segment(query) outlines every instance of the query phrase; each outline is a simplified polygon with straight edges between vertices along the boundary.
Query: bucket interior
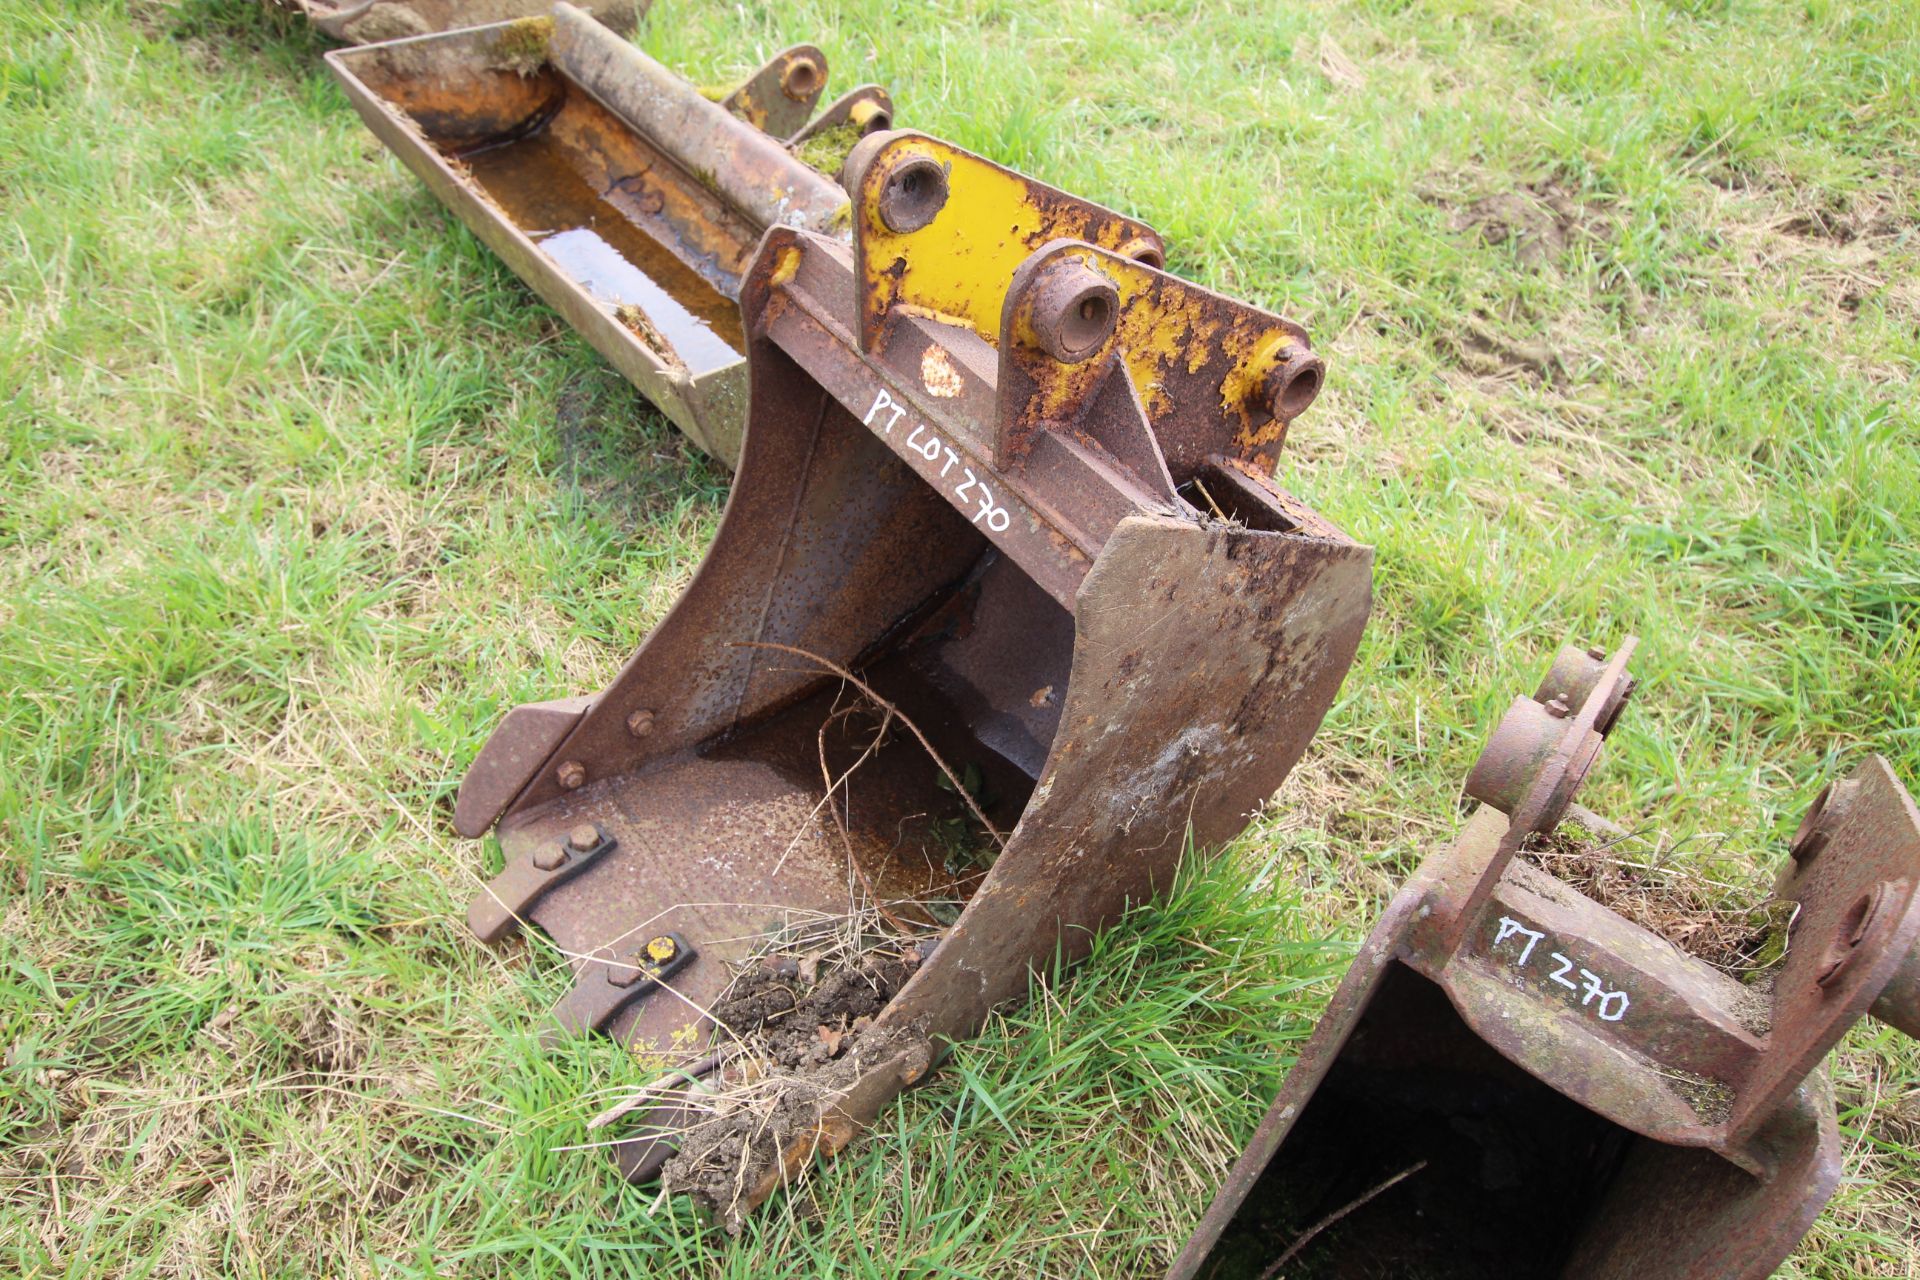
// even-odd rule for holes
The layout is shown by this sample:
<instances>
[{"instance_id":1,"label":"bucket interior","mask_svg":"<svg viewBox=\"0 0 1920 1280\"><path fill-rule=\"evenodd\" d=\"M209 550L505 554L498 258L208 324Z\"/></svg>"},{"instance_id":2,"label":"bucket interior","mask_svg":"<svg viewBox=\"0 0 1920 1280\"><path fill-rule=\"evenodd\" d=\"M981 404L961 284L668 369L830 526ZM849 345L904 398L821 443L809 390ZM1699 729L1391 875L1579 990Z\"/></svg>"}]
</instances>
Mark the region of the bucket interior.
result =
<instances>
[{"instance_id":1,"label":"bucket interior","mask_svg":"<svg viewBox=\"0 0 1920 1280\"><path fill-rule=\"evenodd\" d=\"M759 649L751 660L764 676L799 673L794 695L688 750L600 780L510 821L504 842L551 838L568 824L590 819L618 841L599 867L546 893L532 918L566 950L588 954L666 928L682 934L701 956L674 979L683 1001L649 999L622 1031L634 1041L672 1035L691 1005L704 1005L724 990L736 963L783 931L866 912L874 899L889 904L896 921L929 928L951 924L998 854L967 798L1006 836L1026 810L1059 726L1075 644L1073 616L936 494L926 489L906 541L939 547L935 587L905 612L867 619L849 666L894 712L800 654ZM849 472L921 485L881 443L835 405L836 437L850 445ZM828 577L817 590L859 594L846 580ZM875 562L891 565L890 541ZM788 583L806 574L789 564Z\"/></svg>"},{"instance_id":2,"label":"bucket interior","mask_svg":"<svg viewBox=\"0 0 1920 1280\"><path fill-rule=\"evenodd\" d=\"M1562 1274L1585 1227L1602 1204L1634 1137L1515 1068L1464 1025L1439 987L1397 963L1388 970L1346 1046L1197 1274L1205 1280L1255 1280L1319 1225L1277 1274L1343 1280L1412 1276L1465 1280L1495 1275L1548 1277ZM1408 1169L1416 1170L1382 1192L1376 1189Z\"/></svg>"},{"instance_id":3,"label":"bucket interior","mask_svg":"<svg viewBox=\"0 0 1920 1280\"><path fill-rule=\"evenodd\" d=\"M533 242L558 273L583 287L667 361L696 375L738 362L744 344L737 304L740 274L758 238L758 228L550 62L502 51L515 27L503 33L472 32L350 52L342 59L366 87L408 120L449 165Z\"/></svg>"}]
</instances>

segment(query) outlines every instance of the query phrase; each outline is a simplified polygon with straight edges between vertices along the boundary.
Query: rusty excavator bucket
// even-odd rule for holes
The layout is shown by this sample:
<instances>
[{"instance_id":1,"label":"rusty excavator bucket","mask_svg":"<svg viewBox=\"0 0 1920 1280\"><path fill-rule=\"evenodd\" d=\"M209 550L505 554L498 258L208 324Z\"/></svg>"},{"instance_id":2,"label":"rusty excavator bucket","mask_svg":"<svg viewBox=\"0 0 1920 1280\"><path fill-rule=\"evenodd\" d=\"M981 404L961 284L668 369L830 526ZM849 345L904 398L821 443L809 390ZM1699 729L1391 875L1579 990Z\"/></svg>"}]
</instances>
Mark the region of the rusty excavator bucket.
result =
<instances>
[{"instance_id":1,"label":"rusty excavator bucket","mask_svg":"<svg viewBox=\"0 0 1920 1280\"><path fill-rule=\"evenodd\" d=\"M1536 697L1516 700L1465 785L1479 805L1451 847L1428 858L1386 908L1249 1146L1170 1273L1174 1280L1309 1276L1558 1277L1565 1280L1757 1280L1771 1274L1812 1224L1841 1177L1839 1132L1823 1060L1844 1034L1866 1015L1920 1035L1920 817L1883 758L1871 757L1820 796L1792 841L1759 949L1744 983L1551 875L1556 858L1600 856L1626 833L1571 802L1630 691L1630 642L1615 655L1565 648Z\"/></svg>"},{"instance_id":2,"label":"rusty excavator bucket","mask_svg":"<svg viewBox=\"0 0 1920 1280\"><path fill-rule=\"evenodd\" d=\"M368 126L465 224L703 450L731 469L736 462L746 409L745 340L736 303L747 264L767 227L777 225L847 237L848 201L834 174L855 140L892 124L892 102L878 85L857 87L815 115L828 75L825 54L809 44L789 49L714 102L588 14L563 0L541 16L331 52L327 63Z\"/></svg>"},{"instance_id":3,"label":"rusty excavator bucket","mask_svg":"<svg viewBox=\"0 0 1920 1280\"><path fill-rule=\"evenodd\" d=\"M299 13L327 36L346 43L367 44L542 15L549 11L552 0L276 0L283 7ZM615 32L632 32L651 0L586 0L583 7Z\"/></svg>"},{"instance_id":4,"label":"rusty excavator bucket","mask_svg":"<svg viewBox=\"0 0 1920 1280\"><path fill-rule=\"evenodd\" d=\"M780 223L743 267L740 300L751 396L739 470L714 544L683 597L600 694L515 708L488 741L459 789L454 825L469 838L496 828L506 868L471 905L470 926L490 944L531 923L574 958L574 985L554 1014L566 1032L600 1030L710 1083L718 1068L707 1041L717 1007L738 1034L742 969L794 924L876 908L904 931L890 986L851 1025L819 1026L820 1044L777 1101L776 1121L701 1147L733 1192L707 1198L728 1219L756 1205L816 1150L833 1151L998 1003L1025 993L1030 967L1084 954L1095 929L1166 886L1184 849L1229 840L1283 780L1317 729L1350 665L1370 607L1371 555L1271 478L1289 423L1318 393L1323 369L1299 326L1162 273L1160 240L1149 228L920 134L869 136L847 161L851 238ZM672 1145L640 1135L617 1149L633 1177L653 1172ZM699 1170L668 1168L669 1185L699 1189Z\"/></svg>"}]
</instances>

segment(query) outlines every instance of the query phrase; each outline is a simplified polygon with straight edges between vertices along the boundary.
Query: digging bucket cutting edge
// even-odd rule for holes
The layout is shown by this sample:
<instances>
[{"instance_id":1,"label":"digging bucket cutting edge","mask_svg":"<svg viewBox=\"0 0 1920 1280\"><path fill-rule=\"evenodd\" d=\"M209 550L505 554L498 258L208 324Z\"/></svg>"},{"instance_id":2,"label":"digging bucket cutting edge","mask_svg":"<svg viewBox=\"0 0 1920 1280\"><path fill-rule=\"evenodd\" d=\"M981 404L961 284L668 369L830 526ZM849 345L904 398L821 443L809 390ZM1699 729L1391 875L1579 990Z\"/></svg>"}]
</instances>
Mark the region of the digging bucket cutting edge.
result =
<instances>
[{"instance_id":1,"label":"digging bucket cutting edge","mask_svg":"<svg viewBox=\"0 0 1920 1280\"><path fill-rule=\"evenodd\" d=\"M681 1067L698 1056L710 1010L758 944L794 918L845 914L867 896L931 927L955 903L960 913L844 1057L858 1066L808 1098L774 1169L722 1213L750 1210L810 1151L836 1150L948 1042L974 1034L993 1006L1024 993L1031 967L1083 955L1095 929L1166 887L1184 847L1224 843L1277 788L1315 733L1350 665L1370 608L1371 555L1270 479L1285 427L1319 387L1320 364L1298 326L1157 271L1159 240L1139 224L917 133L871 136L848 161L853 243L794 227L769 230L741 288L752 396L740 467L714 544L683 596L602 694L515 709L487 743L460 790L455 826L470 838L496 825L508 868L474 902L469 922L489 942L531 922L577 959L573 1003L605 1015L581 1019ZM613 1012L591 992L640 940L671 931L697 958ZM641 1137L617 1151L630 1174L650 1173L668 1147ZM964 829L986 856L954 866L954 830ZM874 695L848 714L849 675Z\"/></svg>"}]
</instances>

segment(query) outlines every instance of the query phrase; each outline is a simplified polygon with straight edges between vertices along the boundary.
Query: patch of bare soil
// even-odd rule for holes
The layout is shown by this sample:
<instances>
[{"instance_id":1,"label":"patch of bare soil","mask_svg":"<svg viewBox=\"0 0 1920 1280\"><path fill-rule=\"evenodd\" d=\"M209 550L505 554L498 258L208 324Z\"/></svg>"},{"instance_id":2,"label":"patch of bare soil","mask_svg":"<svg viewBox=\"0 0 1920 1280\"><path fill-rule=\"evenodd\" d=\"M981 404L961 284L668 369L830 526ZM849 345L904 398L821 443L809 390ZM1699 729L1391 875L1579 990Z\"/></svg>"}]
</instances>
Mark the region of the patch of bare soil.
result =
<instances>
[{"instance_id":1,"label":"patch of bare soil","mask_svg":"<svg viewBox=\"0 0 1920 1280\"><path fill-rule=\"evenodd\" d=\"M293 1038L299 1062L307 1070L319 1076L346 1075L358 1070L366 1055L366 1035L351 1004L338 1000L326 1001L316 999L302 1010Z\"/></svg>"},{"instance_id":2,"label":"patch of bare soil","mask_svg":"<svg viewBox=\"0 0 1920 1280\"><path fill-rule=\"evenodd\" d=\"M1499 378L1523 372L1549 384L1563 381L1568 374L1561 352L1546 344L1506 338L1487 324L1470 321L1463 331L1452 336L1452 344L1461 365L1469 371L1482 377Z\"/></svg>"},{"instance_id":3,"label":"patch of bare soil","mask_svg":"<svg viewBox=\"0 0 1920 1280\"><path fill-rule=\"evenodd\" d=\"M1770 281L1827 303L1827 308L1813 307L1809 318L1819 322L1853 319L1870 302L1878 302L1894 315L1920 316L1920 291L1914 287L1913 258L1920 245L1920 205L1914 197L1919 178L1890 162L1869 189L1845 193L1812 187L1788 173L1770 168L1728 175L1707 174L1713 194L1706 216L1731 250L1736 275L1728 284L1739 291L1755 280ZM1860 374L1880 384L1900 381L1905 374L1889 362L1859 367Z\"/></svg>"},{"instance_id":4,"label":"patch of bare soil","mask_svg":"<svg viewBox=\"0 0 1920 1280\"><path fill-rule=\"evenodd\" d=\"M1558 259L1577 240L1595 235L1605 221L1604 216L1555 182L1545 181L1490 195L1453 208L1450 223L1454 231L1473 232L1488 246L1512 245L1516 257L1523 266L1538 268Z\"/></svg>"},{"instance_id":5,"label":"patch of bare soil","mask_svg":"<svg viewBox=\"0 0 1920 1280\"><path fill-rule=\"evenodd\" d=\"M667 1194L687 1194L730 1232L737 1232L745 1217L773 1188L802 1178L816 1150L834 1153L851 1135L853 1125L836 1110L841 1100L874 1073L904 1062L910 1075L918 1075L931 1055L927 1035L913 1027L876 1028L872 1021L918 968L922 957L916 949L871 951L821 978L790 957L774 957L741 974L726 997L711 1010L731 1054L718 1084L703 1101L709 1113L679 1136L679 1150L661 1170Z\"/></svg>"},{"instance_id":6,"label":"patch of bare soil","mask_svg":"<svg viewBox=\"0 0 1920 1280\"><path fill-rule=\"evenodd\" d=\"M1583 240L1601 238L1613 217L1606 207L1548 179L1482 195L1469 194L1476 186L1485 191L1485 184L1454 177L1419 191L1420 198L1444 211L1449 230L1491 247L1506 247L1524 269L1541 272L1555 266L1568 250ZM1460 368L1475 378L1502 380L1528 376L1550 386L1572 381L1567 353L1552 341L1552 325L1543 326L1527 315L1500 316L1481 312L1440 339ZM1535 330L1533 336L1516 336L1523 330Z\"/></svg>"},{"instance_id":7,"label":"patch of bare soil","mask_svg":"<svg viewBox=\"0 0 1920 1280\"><path fill-rule=\"evenodd\" d=\"M1836 245L1846 245L1896 236L1916 225L1914 218L1901 216L1889 206L1865 202L1852 202L1840 207L1825 205L1795 212L1776 224L1776 229L1783 234L1808 239L1823 240Z\"/></svg>"}]
</instances>

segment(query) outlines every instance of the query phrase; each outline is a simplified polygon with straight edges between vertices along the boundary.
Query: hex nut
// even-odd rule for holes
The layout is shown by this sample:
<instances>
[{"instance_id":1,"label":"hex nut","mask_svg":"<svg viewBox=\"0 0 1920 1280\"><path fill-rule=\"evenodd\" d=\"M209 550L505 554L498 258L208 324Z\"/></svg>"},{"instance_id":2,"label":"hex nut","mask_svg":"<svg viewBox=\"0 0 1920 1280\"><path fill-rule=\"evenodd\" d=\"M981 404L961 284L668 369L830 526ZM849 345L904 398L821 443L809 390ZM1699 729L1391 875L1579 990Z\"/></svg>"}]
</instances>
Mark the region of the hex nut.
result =
<instances>
[{"instance_id":1,"label":"hex nut","mask_svg":"<svg viewBox=\"0 0 1920 1280\"><path fill-rule=\"evenodd\" d=\"M566 790L573 790L583 785L586 779L586 771L584 765L574 760L568 760L558 766L555 776L559 786Z\"/></svg>"},{"instance_id":2,"label":"hex nut","mask_svg":"<svg viewBox=\"0 0 1920 1280\"><path fill-rule=\"evenodd\" d=\"M626 726L630 735L636 738L646 737L653 731L655 718L653 710L640 708L630 713L626 719Z\"/></svg>"},{"instance_id":3,"label":"hex nut","mask_svg":"<svg viewBox=\"0 0 1920 1280\"><path fill-rule=\"evenodd\" d=\"M1856 786L1850 778L1829 785L1820 792L1800 822L1789 844L1789 856L1797 863L1803 864L1817 857L1827 846L1835 829L1843 819Z\"/></svg>"}]
</instances>

